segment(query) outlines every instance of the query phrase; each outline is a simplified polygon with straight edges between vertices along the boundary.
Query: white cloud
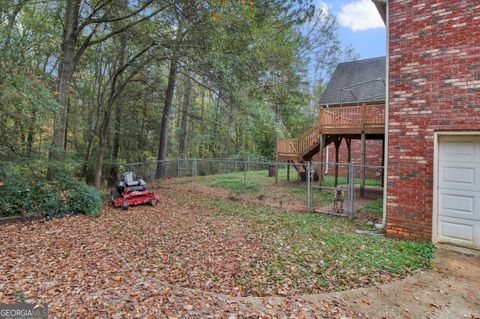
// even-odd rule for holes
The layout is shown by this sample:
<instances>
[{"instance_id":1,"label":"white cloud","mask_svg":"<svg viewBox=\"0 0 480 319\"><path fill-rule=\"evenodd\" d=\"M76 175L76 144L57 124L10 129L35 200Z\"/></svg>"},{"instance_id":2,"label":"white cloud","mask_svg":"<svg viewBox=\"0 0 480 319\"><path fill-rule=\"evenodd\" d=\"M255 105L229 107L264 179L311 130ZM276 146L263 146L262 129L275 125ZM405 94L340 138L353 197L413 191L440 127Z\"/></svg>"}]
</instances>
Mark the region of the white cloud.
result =
<instances>
[{"instance_id":1,"label":"white cloud","mask_svg":"<svg viewBox=\"0 0 480 319\"><path fill-rule=\"evenodd\" d=\"M371 0L356 0L343 6L338 16L340 25L347 27L355 31L361 31L371 29L385 27L384 23L379 14L375 6Z\"/></svg>"}]
</instances>

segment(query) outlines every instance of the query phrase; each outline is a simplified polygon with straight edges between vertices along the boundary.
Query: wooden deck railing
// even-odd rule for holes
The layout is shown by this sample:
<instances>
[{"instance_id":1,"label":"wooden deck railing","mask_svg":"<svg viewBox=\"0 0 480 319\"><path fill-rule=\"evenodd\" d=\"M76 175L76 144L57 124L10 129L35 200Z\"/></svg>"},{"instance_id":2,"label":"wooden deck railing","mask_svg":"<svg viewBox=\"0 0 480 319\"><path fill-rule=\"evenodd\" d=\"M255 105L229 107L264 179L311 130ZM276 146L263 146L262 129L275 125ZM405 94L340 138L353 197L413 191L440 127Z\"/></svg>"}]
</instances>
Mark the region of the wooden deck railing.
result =
<instances>
[{"instance_id":1,"label":"wooden deck railing","mask_svg":"<svg viewBox=\"0 0 480 319\"><path fill-rule=\"evenodd\" d=\"M298 157L299 152L297 151L298 149L297 139L280 139L278 140L277 141L277 148L276 146L277 153L277 157Z\"/></svg>"},{"instance_id":2,"label":"wooden deck railing","mask_svg":"<svg viewBox=\"0 0 480 319\"><path fill-rule=\"evenodd\" d=\"M283 139L277 140L277 157L284 159L301 158L318 146L321 132L325 134L357 134L366 132L368 134L384 134L382 129L385 125L385 106L382 104L374 104L372 105L365 105L341 107L334 107L328 108L324 107L320 108L320 120L318 124L304 133L297 139Z\"/></svg>"},{"instance_id":3,"label":"wooden deck railing","mask_svg":"<svg viewBox=\"0 0 480 319\"><path fill-rule=\"evenodd\" d=\"M354 128L377 127L385 126L385 109L384 105L361 105L359 106L340 107L324 108L320 108L320 127L337 128Z\"/></svg>"},{"instance_id":4,"label":"wooden deck railing","mask_svg":"<svg viewBox=\"0 0 480 319\"><path fill-rule=\"evenodd\" d=\"M319 142L321 129L320 125L316 125L301 135L298 139L298 146L297 150L299 151L299 154L305 154L310 151L316 146L317 146Z\"/></svg>"}]
</instances>

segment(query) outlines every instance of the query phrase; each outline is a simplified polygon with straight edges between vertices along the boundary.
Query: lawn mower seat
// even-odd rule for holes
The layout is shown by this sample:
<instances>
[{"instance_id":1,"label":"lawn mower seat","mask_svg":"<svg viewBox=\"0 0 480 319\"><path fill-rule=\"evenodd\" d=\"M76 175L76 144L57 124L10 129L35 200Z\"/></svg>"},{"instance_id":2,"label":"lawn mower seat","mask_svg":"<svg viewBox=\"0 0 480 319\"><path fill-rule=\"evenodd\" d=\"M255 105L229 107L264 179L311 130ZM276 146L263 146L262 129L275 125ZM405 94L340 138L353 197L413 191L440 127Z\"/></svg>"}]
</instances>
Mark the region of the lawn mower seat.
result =
<instances>
[{"instance_id":1,"label":"lawn mower seat","mask_svg":"<svg viewBox=\"0 0 480 319\"><path fill-rule=\"evenodd\" d=\"M117 188L120 193L123 192L124 188L128 188L129 191L143 191L147 190L147 185L144 180L137 176L135 173L131 172L125 172L123 177L121 181L118 182L117 187Z\"/></svg>"}]
</instances>

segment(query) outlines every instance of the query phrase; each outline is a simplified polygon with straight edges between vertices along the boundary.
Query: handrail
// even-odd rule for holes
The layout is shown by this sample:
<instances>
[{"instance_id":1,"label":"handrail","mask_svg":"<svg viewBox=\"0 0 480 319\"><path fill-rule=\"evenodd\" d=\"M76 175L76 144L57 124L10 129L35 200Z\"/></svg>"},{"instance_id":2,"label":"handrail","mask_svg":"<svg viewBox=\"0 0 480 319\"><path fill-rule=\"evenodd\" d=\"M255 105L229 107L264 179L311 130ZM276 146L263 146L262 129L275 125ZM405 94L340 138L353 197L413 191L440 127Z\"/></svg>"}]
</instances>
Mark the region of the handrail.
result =
<instances>
[{"instance_id":1,"label":"handrail","mask_svg":"<svg viewBox=\"0 0 480 319\"><path fill-rule=\"evenodd\" d=\"M298 157L297 146L297 139L280 139L278 140L277 141L277 156L293 156Z\"/></svg>"},{"instance_id":2,"label":"handrail","mask_svg":"<svg viewBox=\"0 0 480 319\"><path fill-rule=\"evenodd\" d=\"M363 105L340 107L320 107L320 118L318 123L300 135L298 139L283 139L277 140L277 156L296 157L300 160L307 154L320 144L320 134L325 128L330 129L347 129L350 133L352 128L361 130L362 131L366 128L375 128L385 126L385 106L382 104L363 104Z\"/></svg>"},{"instance_id":3,"label":"handrail","mask_svg":"<svg viewBox=\"0 0 480 319\"><path fill-rule=\"evenodd\" d=\"M311 128L301 135L298 139L298 144L297 142L299 154L303 156L304 155L318 145L319 143L321 128L320 123L315 126Z\"/></svg>"},{"instance_id":4,"label":"handrail","mask_svg":"<svg viewBox=\"0 0 480 319\"><path fill-rule=\"evenodd\" d=\"M320 108L320 126L323 127L348 128L355 127L362 128L366 127L385 126L385 109L384 105L360 105L358 106L340 107L324 108Z\"/></svg>"},{"instance_id":5,"label":"handrail","mask_svg":"<svg viewBox=\"0 0 480 319\"><path fill-rule=\"evenodd\" d=\"M318 124L314 126L309 129L303 133L302 134L298 139L302 139L302 138L307 136L313 132L314 131L320 129L320 123L316 123Z\"/></svg>"}]
</instances>

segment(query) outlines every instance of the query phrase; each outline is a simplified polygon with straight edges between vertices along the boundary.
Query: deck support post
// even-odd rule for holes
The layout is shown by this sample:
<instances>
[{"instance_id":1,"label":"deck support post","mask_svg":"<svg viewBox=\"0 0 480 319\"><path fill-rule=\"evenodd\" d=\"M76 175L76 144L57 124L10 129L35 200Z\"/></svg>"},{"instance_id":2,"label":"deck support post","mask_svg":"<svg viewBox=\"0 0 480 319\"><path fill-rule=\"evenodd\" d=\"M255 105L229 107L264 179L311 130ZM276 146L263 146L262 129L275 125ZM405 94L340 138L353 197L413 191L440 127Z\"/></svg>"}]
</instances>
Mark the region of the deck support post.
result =
<instances>
[{"instance_id":1,"label":"deck support post","mask_svg":"<svg viewBox=\"0 0 480 319\"><path fill-rule=\"evenodd\" d=\"M366 155L366 137L364 132L362 132L361 135L361 164L362 166L360 170L360 193L361 197L365 197L365 175Z\"/></svg>"},{"instance_id":2,"label":"deck support post","mask_svg":"<svg viewBox=\"0 0 480 319\"><path fill-rule=\"evenodd\" d=\"M346 138L347 154L347 161L350 165L351 161L351 143L352 139L350 138ZM350 183L350 177L351 177L349 173L347 171L347 183ZM351 166L349 165L348 167L350 168Z\"/></svg>"},{"instance_id":3,"label":"deck support post","mask_svg":"<svg viewBox=\"0 0 480 319\"><path fill-rule=\"evenodd\" d=\"M338 185L338 173L339 169L338 165L339 161L339 149L341 144L342 138L343 137L335 137L334 141L335 151L335 187L339 186Z\"/></svg>"},{"instance_id":4,"label":"deck support post","mask_svg":"<svg viewBox=\"0 0 480 319\"><path fill-rule=\"evenodd\" d=\"M287 181L290 181L290 161L288 161L287 164ZM278 172L277 173L278 175Z\"/></svg>"},{"instance_id":5,"label":"deck support post","mask_svg":"<svg viewBox=\"0 0 480 319\"><path fill-rule=\"evenodd\" d=\"M319 174L318 178L319 184L320 186L323 182L324 176L324 151L325 139L325 135L321 133L320 132L319 151L319 163L320 161L318 168ZM322 188L319 188L320 192Z\"/></svg>"},{"instance_id":6,"label":"deck support post","mask_svg":"<svg viewBox=\"0 0 480 319\"><path fill-rule=\"evenodd\" d=\"M312 162L308 161L306 167L307 188L307 203L308 211L311 211L312 206L311 195L311 184L312 178L311 163Z\"/></svg>"}]
</instances>

